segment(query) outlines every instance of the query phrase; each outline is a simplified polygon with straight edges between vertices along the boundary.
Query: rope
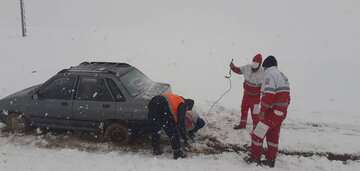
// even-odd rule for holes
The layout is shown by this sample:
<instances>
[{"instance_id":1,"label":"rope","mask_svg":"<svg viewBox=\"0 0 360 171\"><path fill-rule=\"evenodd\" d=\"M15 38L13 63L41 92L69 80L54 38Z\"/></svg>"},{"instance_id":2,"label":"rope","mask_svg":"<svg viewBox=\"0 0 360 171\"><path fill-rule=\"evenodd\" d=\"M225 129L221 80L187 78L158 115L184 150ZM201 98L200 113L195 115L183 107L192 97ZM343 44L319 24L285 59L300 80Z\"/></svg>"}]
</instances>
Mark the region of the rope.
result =
<instances>
[{"instance_id":1,"label":"rope","mask_svg":"<svg viewBox=\"0 0 360 171\"><path fill-rule=\"evenodd\" d=\"M229 80L229 88L215 101L210 108L207 113L207 115L209 115L211 111L214 107L215 105L219 103L226 94L231 91L232 87L231 77L231 73L229 77L227 77L225 78Z\"/></svg>"},{"instance_id":2,"label":"rope","mask_svg":"<svg viewBox=\"0 0 360 171\"><path fill-rule=\"evenodd\" d=\"M232 77L231 73L232 73L231 71L233 70L229 69L229 74L224 77L229 80L229 88L215 101L210 108L207 113L207 115L209 115L214 106L219 103L224 96L229 92L230 92L232 88L231 75ZM232 58L231 63L233 63L234 59L233 60Z\"/></svg>"}]
</instances>

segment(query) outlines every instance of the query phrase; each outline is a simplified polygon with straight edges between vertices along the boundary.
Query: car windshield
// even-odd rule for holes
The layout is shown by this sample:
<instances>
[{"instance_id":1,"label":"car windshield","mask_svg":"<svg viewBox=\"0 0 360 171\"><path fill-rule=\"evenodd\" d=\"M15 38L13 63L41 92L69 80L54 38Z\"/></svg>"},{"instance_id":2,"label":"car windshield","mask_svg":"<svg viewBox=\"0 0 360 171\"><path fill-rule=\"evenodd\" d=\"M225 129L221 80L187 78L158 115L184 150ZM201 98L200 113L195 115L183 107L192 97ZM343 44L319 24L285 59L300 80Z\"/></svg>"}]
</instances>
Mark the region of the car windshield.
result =
<instances>
[{"instance_id":1,"label":"car windshield","mask_svg":"<svg viewBox=\"0 0 360 171\"><path fill-rule=\"evenodd\" d=\"M120 79L123 84L130 94L132 96L136 96L138 95L152 86L153 82L152 80L151 80L141 72L136 69L133 70L129 72L124 75L120 76Z\"/></svg>"}]
</instances>

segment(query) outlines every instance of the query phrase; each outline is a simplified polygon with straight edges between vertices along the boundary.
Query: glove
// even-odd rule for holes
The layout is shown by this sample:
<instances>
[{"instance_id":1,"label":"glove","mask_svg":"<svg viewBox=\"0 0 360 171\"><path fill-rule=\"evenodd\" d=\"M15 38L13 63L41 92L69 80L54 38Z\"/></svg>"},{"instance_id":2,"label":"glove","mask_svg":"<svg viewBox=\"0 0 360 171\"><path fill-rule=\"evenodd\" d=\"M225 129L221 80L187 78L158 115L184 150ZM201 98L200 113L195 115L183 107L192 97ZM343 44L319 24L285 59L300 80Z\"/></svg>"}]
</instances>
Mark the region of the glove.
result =
<instances>
[{"instance_id":1,"label":"glove","mask_svg":"<svg viewBox=\"0 0 360 171\"><path fill-rule=\"evenodd\" d=\"M236 67L232 61L229 66L230 66L231 69L234 69Z\"/></svg>"}]
</instances>

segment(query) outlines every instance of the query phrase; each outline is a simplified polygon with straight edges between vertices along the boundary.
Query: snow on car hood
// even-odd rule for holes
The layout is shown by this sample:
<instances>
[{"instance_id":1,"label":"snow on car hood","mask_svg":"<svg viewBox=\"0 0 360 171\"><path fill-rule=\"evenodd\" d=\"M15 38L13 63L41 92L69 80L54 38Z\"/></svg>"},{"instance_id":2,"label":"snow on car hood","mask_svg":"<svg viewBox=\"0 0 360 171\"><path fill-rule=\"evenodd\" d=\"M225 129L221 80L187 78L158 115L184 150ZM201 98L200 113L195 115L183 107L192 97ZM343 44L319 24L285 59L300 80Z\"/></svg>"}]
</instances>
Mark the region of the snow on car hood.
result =
<instances>
[{"instance_id":1,"label":"snow on car hood","mask_svg":"<svg viewBox=\"0 0 360 171\"><path fill-rule=\"evenodd\" d=\"M146 99L150 99L155 96L158 95L159 95L165 92L170 91L171 91L171 88L169 84L161 83L154 83L150 88L145 91L142 97L142 98Z\"/></svg>"},{"instance_id":2,"label":"snow on car hood","mask_svg":"<svg viewBox=\"0 0 360 171\"><path fill-rule=\"evenodd\" d=\"M18 96L22 96L27 94L41 86L41 84L39 84L34 86L33 86L17 92L10 95L4 98L4 99L9 98L17 97Z\"/></svg>"}]
</instances>

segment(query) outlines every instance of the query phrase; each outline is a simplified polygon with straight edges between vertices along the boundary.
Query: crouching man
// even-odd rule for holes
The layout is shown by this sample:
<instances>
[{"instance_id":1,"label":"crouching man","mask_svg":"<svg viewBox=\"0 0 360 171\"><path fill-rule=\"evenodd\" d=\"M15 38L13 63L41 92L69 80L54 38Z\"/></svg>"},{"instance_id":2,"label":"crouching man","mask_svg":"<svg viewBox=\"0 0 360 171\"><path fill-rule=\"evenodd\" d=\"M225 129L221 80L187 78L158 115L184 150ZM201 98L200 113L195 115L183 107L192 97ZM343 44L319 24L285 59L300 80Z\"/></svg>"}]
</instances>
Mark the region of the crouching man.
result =
<instances>
[{"instance_id":1,"label":"crouching man","mask_svg":"<svg viewBox=\"0 0 360 171\"><path fill-rule=\"evenodd\" d=\"M181 149L181 137L186 147L188 144L187 139L187 135L185 123L186 119L186 111L191 110L194 104L194 101L190 99L185 99L182 97L172 93L164 93L164 94L153 97L150 101L148 105L149 114L149 118L152 124L152 139L153 155L161 155L162 151L160 147L160 132L162 128L170 140L171 146L173 150L173 155L174 159L185 158L186 156L185 152Z\"/></svg>"},{"instance_id":2,"label":"crouching man","mask_svg":"<svg viewBox=\"0 0 360 171\"><path fill-rule=\"evenodd\" d=\"M264 81L261 89L262 93L261 100L261 107L257 113L259 113L259 122L251 134L252 141L251 148L251 152L250 156L244 158L245 161L249 163L254 163L267 165L270 167L275 167L275 160L277 156L280 132L281 126L284 119L286 118L288 106L290 102L290 89L289 82L287 78L283 73L278 70L277 66L277 62L274 56L270 56L265 59L262 66L263 66L265 70ZM263 151L262 147L264 138L266 138L268 148L266 154L266 161L261 162L260 160Z\"/></svg>"}]
</instances>

